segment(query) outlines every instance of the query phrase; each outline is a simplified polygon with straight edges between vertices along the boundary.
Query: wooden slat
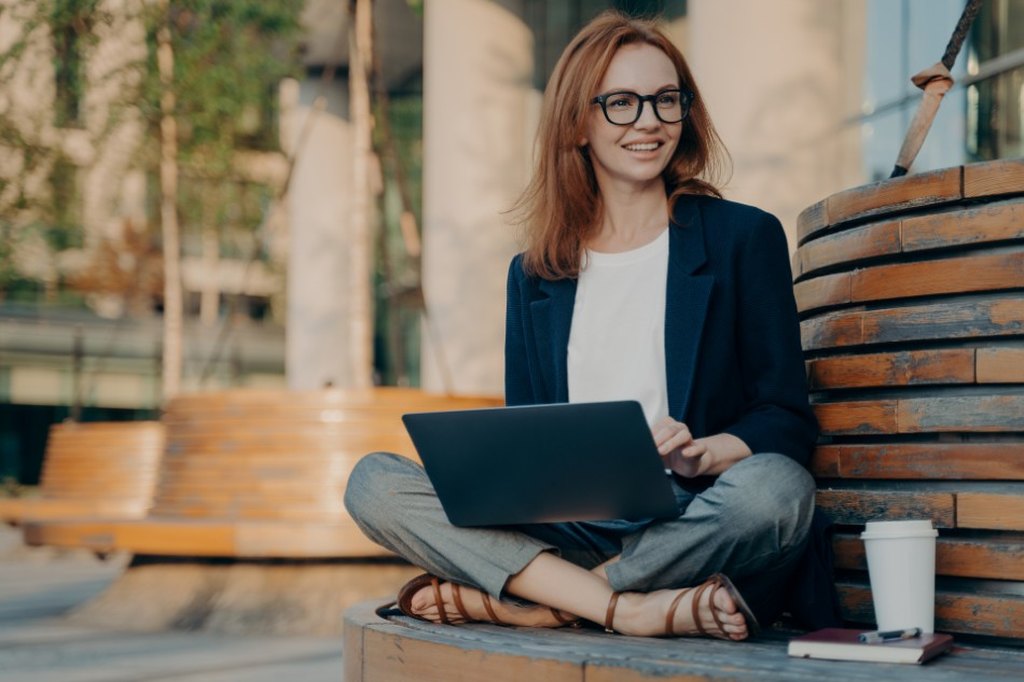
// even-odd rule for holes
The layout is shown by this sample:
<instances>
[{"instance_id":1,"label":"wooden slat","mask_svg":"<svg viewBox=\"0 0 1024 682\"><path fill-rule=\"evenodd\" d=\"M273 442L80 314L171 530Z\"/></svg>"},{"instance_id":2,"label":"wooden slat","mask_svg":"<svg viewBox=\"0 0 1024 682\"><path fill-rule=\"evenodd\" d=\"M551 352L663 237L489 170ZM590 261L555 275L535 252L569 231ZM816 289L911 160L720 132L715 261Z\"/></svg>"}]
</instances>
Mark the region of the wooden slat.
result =
<instances>
[{"instance_id":1,"label":"wooden slat","mask_svg":"<svg viewBox=\"0 0 1024 682\"><path fill-rule=\"evenodd\" d=\"M937 204L960 199L961 167L955 167L894 179L884 180L835 194L827 198L827 209L830 225L834 226L850 220L876 215L891 213L911 208Z\"/></svg>"},{"instance_id":2,"label":"wooden slat","mask_svg":"<svg viewBox=\"0 0 1024 682\"><path fill-rule=\"evenodd\" d=\"M998 534L988 537L969 537L965 538L939 537L936 544L936 575L944 576L1024 581L1024 536L1014 536ZM837 569L867 571L864 544L859 535L842 533L835 536L834 542Z\"/></svg>"},{"instance_id":3,"label":"wooden slat","mask_svg":"<svg viewBox=\"0 0 1024 682\"><path fill-rule=\"evenodd\" d=\"M927 261L870 267L851 272L838 273L805 280L796 284L794 290L799 311L803 313L822 308L848 304L949 294L995 291L1024 287L1024 251L1007 253L978 255Z\"/></svg>"},{"instance_id":4,"label":"wooden slat","mask_svg":"<svg viewBox=\"0 0 1024 682\"><path fill-rule=\"evenodd\" d=\"M957 494L957 526L964 528L1006 530L1024 530L1024 491L1016 491L1012 493L962 492Z\"/></svg>"},{"instance_id":5,"label":"wooden slat","mask_svg":"<svg viewBox=\"0 0 1024 682\"><path fill-rule=\"evenodd\" d=\"M944 432L997 432L1024 431L1024 395L980 395L906 399L898 400L898 421L900 433Z\"/></svg>"},{"instance_id":6,"label":"wooden slat","mask_svg":"<svg viewBox=\"0 0 1024 682\"><path fill-rule=\"evenodd\" d=\"M905 252L918 252L932 249L974 245L984 243L1024 239L1024 202L1010 200L946 212L904 218L901 222L900 237L901 250Z\"/></svg>"},{"instance_id":7,"label":"wooden slat","mask_svg":"<svg viewBox=\"0 0 1024 682\"><path fill-rule=\"evenodd\" d=\"M977 349L976 370L979 383L1024 383L1024 348L999 347Z\"/></svg>"},{"instance_id":8,"label":"wooden slat","mask_svg":"<svg viewBox=\"0 0 1024 682\"><path fill-rule=\"evenodd\" d=\"M809 241L800 246L794 255L794 273L803 279L823 268L837 266L848 270L863 260L884 257L893 257L901 253L911 253L991 243L1019 241L1024 239L1024 202L1014 199L948 211L865 224Z\"/></svg>"},{"instance_id":9,"label":"wooden slat","mask_svg":"<svg viewBox=\"0 0 1024 682\"><path fill-rule=\"evenodd\" d=\"M1024 596L1010 595L963 593L938 589L936 593L936 631L975 634L1008 638L1024 638ZM864 584L841 581L838 586L845 617L855 622L874 623L873 609L870 590Z\"/></svg>"},{"instance_id":10,"label":"wooden slat","mask_svg":"<svg viewBox=\"0 0 1024 682\"><path fill-rule=\"evenodd\" d=\"M801 322L801 338L805 351L883 343L940 339L985 338L1024 334L1024 300L1004 297L978 297L973 299L867 311L858 310L834 313L813 317Z\"/></svg>"},{"instance_id":11,"label":"wooden slat","mask_svg":"<svg viewBox=\"0 0 1024 682\"><path fill-rule=\"evenodd\" d=\"M812 474L817 478L839 478L843 477L842 470L842 462L841 458L842 452L839 446L823 446L819 445L814 451L809 464L809 468Z\"/></svg>"},{"instance_id":12,"label":"wooden slat","mask_svg":"<svg viewBox=\"0 0 1024 682\"><path fill-rule=\"evenodd\" d=\"M120 550L143 554L171 556L271 558L299 558L381 557L394 555L364 537L351 520L336 523L260 521L221 521L152 518L138 521L53 521L45 523L27 523L24 528L24 537L27 544L34 546L48 545L83 548L102 553Z\"/></svg>"},{"instance_id":13,"label":"wooden slat","mask_svg":"<svg viewBox=\"0 0 1024 682\"><path fill-rule=\"evenodd\" d=\"M812 405L824 435L866 435L953 432L1005 432L1024 431L1024 395L972 395L961 396L820 403Z\"/></svg>"},{"instance_id":14,"label":"wooden slat","mask_svg":"<svg viewBox=\"0 0 1024 682\"><path fill-rule=\"evenodd\" d=\"M854 276L852 298L856 301L869 301L953 293L965 293L1017 288L1024 282L1021 273L1024 269L1024 251L1016 250L993 254L973 255L867 268L857 271Z\"/></svg>"},{"instance_id":15,"label":"wooden slat","mask_svg":"<svg viewBox=\"0 0 1024 682\"><path fill-rule=\"evenodd\" d=\"M897 418L897 402L893 400L884 401L862 401L813 404L813 409L818 420L822 435L850 435L854 434L869 435L897 433L899 429Z\"/></svg>"},{"instance_id":16,"label":"wooden slat","mask_svg":"<svg viewBox=\"0 0 1024 682\"><path fill-rule=\"evenodd\" d=\"M964 384L975 383L975 349L955 349L920 351L908 351L822 358L808 362L808 375L810 388L814 390L892 386L909 386L935 384Z\"/></svg>"},{"instance_id":17,"label":"wooden slat","mask_svg":"<svg viewBox=\"0 0 1024 682\"><path fill-rule=\"evenodd\" d=\"M901 249L900 236L900 221L893 220L870 224L813 240L799 247L797 251L795 272L803 277L822 268L838 264L850 264L870 258L899 253Z\"/></svg>"},{"instance_id":18,"label":"wooden slat","mask_svg":"<svg viewBox=\"0 0 1024 682\"><path fill-rule=\"evenodd\" d=\"M829 224L826 206L826 198L804 209L799 215L797 221L797 228L798 240L802 241L809 235L814 234L825 228Z\"/></svg>"},{"instance_id":19,"label":"wooden slat","mask_svg":"<svg viewBox=\"0 0 1024 682\"><path fill-rule=\"evenodd\" d=\"M1012 289L1024 286L1024 251L1005 253L968 256L866 268L852 273L850 299L854 302L864 302L931 295Z\"/></svg>"},{"instance_id":20,"label":"wooden slat","mask_svg":"<svg viewBox=\"0 0 1024 682\"><path fill-rule=\"evenodd\" d=\"M79 518L106 518L110 519L141 518L147 513L148 500L98 500L93 497L82 498L70 495L57 498L28 498L0 499L0 521L18 525L36 520Z\"/></svg>"},{"instance_id":21,"label":"wooden slat","mask_svg":"<svg viewBox=\"0 0 1024 682\"><path fill-rule=\"evenodd\" d=\"M1009 159L971 164L964 166L964 197L978 197L1012 193L1016 194L1024 192L1024 162L1020 159Z\"/></svg>"},{"instance_id":22,"label":"wooden slat","mask_svg":"<svg viewBox=\"0 0 1024 682\"><path fill-rule=\"evenodd\" d=\"M1024 441L999 443L979 442L941 443L883 443L818 446L812 459L812 472L818 477L860 479L1020 480L1024 480Z\"/></svg>"},{"instance_id":23,"label":"wooden slat","mask_svg":"<svg viewBox=\"0 0 1024 682\"><path fill-rule=\"evenodd\" d=\"M831 195L825 201L826 222L820 221L820 212L810 216L802 222L798 221L798 239L802 242L828 227L833 227L848 221L874 216L894 213L913 208L950 202L960 199L961 167L955 167L894 179L884 180Z\"/></svg>"},{"instance_id":24,"label":"wooden slat","mask_svg":"<svg viewBox=\"0 0 1024 682\"><path fill-rule=\"evenodd\" d=\"M469 680L485 669L487 682L520 682L524 680L550 680L554 682L583 682L582 660L569 654L562 660L552 651L517 652L483 651L460 647L451 642L438 641L430 642L404 637L400 633L368 628L363 634L363 680L381 682L404 679L414 679L424 682L449 682L453 680Z\"/></svg>"},{"instance_id":25,"label":"wooden slat","mask_svg":"<svg viewBox=\"0 0 1024 682\"><path fill-rule=\"evenodd\" d=\"M931 519L937 528L951 528L955 526L956 520L954 494L946 492L911 491L882 489L864 490L833 489L818 489L816 503L837 523L843 525L862 525L868 521L883 520Z\"/></svg>"},{"instance_id":26,"label":"wooden slat","mask_svg":"<svg viewBox=\"0 0 1024 682\"><path fill-rule=\"evenodd\" d=\"M826 307L835 306L851 302L853 277L853 273L845 272L816 278L800 282L794 285L794 293L798 310L802 313Z\"/></svg>"}]
</instances>

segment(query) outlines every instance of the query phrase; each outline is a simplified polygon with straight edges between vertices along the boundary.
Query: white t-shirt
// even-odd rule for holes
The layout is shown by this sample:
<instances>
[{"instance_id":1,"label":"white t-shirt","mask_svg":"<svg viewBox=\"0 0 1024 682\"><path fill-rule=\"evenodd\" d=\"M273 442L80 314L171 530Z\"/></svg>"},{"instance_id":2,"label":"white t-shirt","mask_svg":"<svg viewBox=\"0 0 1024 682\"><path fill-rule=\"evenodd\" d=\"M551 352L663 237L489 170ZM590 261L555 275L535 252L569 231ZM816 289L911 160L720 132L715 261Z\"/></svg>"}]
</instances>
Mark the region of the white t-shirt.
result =
<instances>
[{"instance_id":1,"label":"white t-shirt","mask_svg":"<svg viewBox=\"0 0 1024 682\"><path fill-rule=\"evenodd\" d=\"M615 400L639 400L649 425L668 414L667 387L664 344L664 325L669 247L669 235L667 227L655 240L634 250L616 253L586 251L578 281L568 347L567 365L569 401L573 403Z\"/></svg>"}]
</instances>

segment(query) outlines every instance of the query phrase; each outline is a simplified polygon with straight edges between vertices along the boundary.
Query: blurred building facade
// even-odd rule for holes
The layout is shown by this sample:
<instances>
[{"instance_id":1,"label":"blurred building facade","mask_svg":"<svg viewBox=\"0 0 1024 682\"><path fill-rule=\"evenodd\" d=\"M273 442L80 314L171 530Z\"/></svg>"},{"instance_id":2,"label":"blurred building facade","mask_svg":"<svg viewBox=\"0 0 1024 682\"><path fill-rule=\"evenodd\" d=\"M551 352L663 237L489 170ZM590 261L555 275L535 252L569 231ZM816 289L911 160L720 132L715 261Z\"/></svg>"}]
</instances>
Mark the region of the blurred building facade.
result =
<instances>
[{"instance_id":1,"label":"blurred building facade","mask_svg":"<svg viewBox=\"0 0 1024 682\"><path fill-rule=\"evenodd\" d=\"M421 381L425 387L463 392L492 392L501 390L504 280L508 260L516 250L515 234L502 213L512 205L528 176L540 93L563 46L583 23L609 5L635 13L659 12L687 58L733 161L733 176L725 188L727 198L756 205L778 215L794 243L796 217L803 208L834 192L888 176L920 96L909 77L939 60L966 2L962 0L691 0L687 2L518 2L487 0L433 0L426 4L424 54L424 293L433 318L429 336L424 333ZM959 84L949 93L913 171L918 172L967 162L1021 156L1023 0L987 1L954 70Z\"/></svg>"},{"instance_id":2,"label":"blurred building facade","mask_svg":"<svg viewBox=\"0 0 1024 682\"><path fill-rule=\"evenodd\" d=\"M251 265L243 233L225 241L212 261L201 229L186 240L184 272L191 308L188 337L194 389L228 385L286 385L296 390L351 385L357 372L372 370L378 382L420 385L435 392L501 393L505 279L508 261L518 249L518 234L507 213L528 181L543 88L564 45L583 24L605 8L662 16L667 30L687 57L734 163L726 197L759 206L778 215L792 238L798 211L831 193L887 176L918 100L909 76L939 60L965 0L426 0L375 0L377 63L374 193L379 229L370 245L354 245L348 15L343 2L307 0L304 13L304 77L284 82L276 92L281 152L257 152L243 163L265 186L280 187L294 158L289 192L275 211L273 196L262 195L235 221L266 242L267 257ZM0 407L9 406L0 431L9 433L23 406L66 408L77 394L87 408L151 409L159 404L159 315L104 320L85 312L54 312L41 305L18 305L8 296L0 313ZM953 71L957 80L914 167L915 172L972 161L1020 156L1024 95L1024 0L988 0ZM53 143L67 147L74 169L37 181L63 203L92 239L122 239L125 227L152 216L148 179L126 168L119 148L141 133L125 119L122 141L91 145L88 125L57 125L75 111L59 102L59 36L40 36L38 68L2 100L49 124ZM353 251L359 246L373 252L374 368L354 367L349 360L351 341ZM141 50L142 34L127 23L84 60ZM245 304L230 314L244 318L225 344L220 326L232 297ZM0 476L24 447L0 436ZM7 14L0 16L0 49L13 29ZM96 300L94 309L116 316L118 302ZM141 259L124 244L114 260ZM38 266L41 292L55 274ZM102 107L103 96L94 93L84 107ZM104 0L115 8L132 0Z\"/></svg>"}]
</instances>

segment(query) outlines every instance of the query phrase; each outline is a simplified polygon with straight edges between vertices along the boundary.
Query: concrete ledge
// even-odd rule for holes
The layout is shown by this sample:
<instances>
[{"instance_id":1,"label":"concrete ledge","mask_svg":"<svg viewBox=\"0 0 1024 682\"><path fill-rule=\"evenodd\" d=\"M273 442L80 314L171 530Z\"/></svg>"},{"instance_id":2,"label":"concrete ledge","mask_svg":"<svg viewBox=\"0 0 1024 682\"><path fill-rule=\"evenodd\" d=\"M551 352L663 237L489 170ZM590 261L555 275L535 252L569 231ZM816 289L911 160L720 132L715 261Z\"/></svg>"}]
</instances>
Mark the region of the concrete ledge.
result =
<instances>
[{"instance_id":1,"label":"concrete ledge","mask_svg":"<svg viewBox=\"0 0 1024 682\"><path fill-rule=\"evenodd\" d=\"M786 653L787 639L795 633L772 630L756 641L740 643L694 638L656 639L608 635L597 629L542 630L485 625L453 626L434 625L388 612L377 613L382 602L363 602L348 609L344 619L345 682L485 680L496 682L530 680L589 682L612 682L720 680L782 680L876 682L889 679L943 681L971 679L1016 680L1024 666L1024 650L982 646L959 646L952 652L923 666L827 661L790 658Z\"/></svg>"}]
</instances>

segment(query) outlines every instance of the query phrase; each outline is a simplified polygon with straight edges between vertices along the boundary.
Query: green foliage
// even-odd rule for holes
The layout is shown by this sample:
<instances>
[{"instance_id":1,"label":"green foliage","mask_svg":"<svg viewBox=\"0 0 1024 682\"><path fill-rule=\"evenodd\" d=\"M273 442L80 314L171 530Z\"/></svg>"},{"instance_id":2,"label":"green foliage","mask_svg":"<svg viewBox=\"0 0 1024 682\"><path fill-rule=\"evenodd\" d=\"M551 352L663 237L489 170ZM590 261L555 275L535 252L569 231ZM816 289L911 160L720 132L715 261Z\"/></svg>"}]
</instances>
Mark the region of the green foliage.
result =
<instances>
[{"instance_id":1,"label":"green foliage","mask_svg":"<svg viewBox=\"0 0 1024 682\"><path fill-rule=\"evenodd\" d=\"M166 24L170 28L174 59L175 114L179 131L179 155L182 161L203 174L224 175L229 173L231 157L237 148L277 149L276 88L282 78L298 74L297 50L301 4L290 0L180 0L171 4L166 16L157 9L146 16L149 55L143 86L142 108L154 129L159 125L161 86L156 60L157 32Z\"/></svg>"},{"instance_id":2,"label":"green foliage","mask_svg":"<svg viewBox=\"0 0 1024 682\"><path fill-rule=\"evenodd\" d=\"M127 60L100 76L93 72L90 77L122 83L120 96L108 102L104 121L90 121L88 135L98 150L124 117L141 115L148 131L131 164L155 176L159 161L162 86L156 60L157 34L162 26L169 27L174 57L173 90L182 174L214 188L183 196L179 203L187 226L213 218L247 230L260 223L271 189L259 186L243 193L242 209L231 210L232 193L219 188L239 181L231 162L241 149L277 150L277 87L282 77L299 74L298 46L302 3L291 0L171 0L166 4L148 0L131 0L110 11L106 0L0 0L0 18L13 19L20 32L0 53L0 155L17 160L0 179L0 297L13 291L21 280L14 263L18 244L31 235L41 235L53 253L82 244L76 169L62 154L61 145L54 144L53 127L83 126L80 108L88 88L84 67L91 50L98 44L100 27L115 27L137 19L145 27L146 51L142 60ZM51 68L56 90L53 118L24 116L13 108L11 95L27 70L38 83L40 67ZM39 48L52 49L51 61L40 66L38 54ZM191 203L197 197L226 205L199 208ZM28 179L37 178L32 189Z\"/></svg>"}]
</instances>

